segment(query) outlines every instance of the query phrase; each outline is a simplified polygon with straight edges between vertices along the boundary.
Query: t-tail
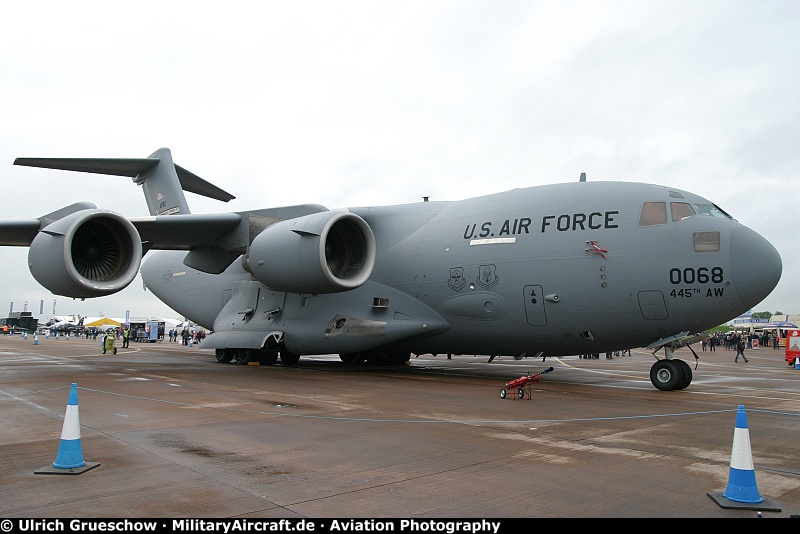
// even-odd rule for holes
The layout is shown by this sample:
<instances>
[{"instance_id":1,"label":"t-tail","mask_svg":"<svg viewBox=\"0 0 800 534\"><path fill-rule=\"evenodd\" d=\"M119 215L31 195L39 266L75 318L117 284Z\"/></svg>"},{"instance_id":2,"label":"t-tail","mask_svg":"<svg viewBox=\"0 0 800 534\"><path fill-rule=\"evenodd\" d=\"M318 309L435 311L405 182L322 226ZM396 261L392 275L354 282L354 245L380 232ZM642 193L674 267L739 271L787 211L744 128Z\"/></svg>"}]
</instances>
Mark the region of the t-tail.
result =
<instances>
[{"instance_id":1,"label":"t-tail","mask_svg":"<svg viewBox=\"0 0 800 534\"><path fill-rule=\"evenodd\" d=\"M180 185L176 167L172 159L170 150L166 148L160 148L146 159L156 161L148 167L140 171L133 179L136 184L142 186L150 215L188 214L190 211L184 195Z\"/></svg>"},{"instance_id":2,"label":"t-tail","mask_svg":"<svg viewBox=\"0 0 800 534\"><path fill-rule=\"evenodd\" d=\"M184 193L186 191L226 202L235 197L174 163L169 148L160 148L146 158L16 158L15 165L132 177L134 183L142 186L150 215L190 214L190 212Z\"/></svg>"}]
</instances>

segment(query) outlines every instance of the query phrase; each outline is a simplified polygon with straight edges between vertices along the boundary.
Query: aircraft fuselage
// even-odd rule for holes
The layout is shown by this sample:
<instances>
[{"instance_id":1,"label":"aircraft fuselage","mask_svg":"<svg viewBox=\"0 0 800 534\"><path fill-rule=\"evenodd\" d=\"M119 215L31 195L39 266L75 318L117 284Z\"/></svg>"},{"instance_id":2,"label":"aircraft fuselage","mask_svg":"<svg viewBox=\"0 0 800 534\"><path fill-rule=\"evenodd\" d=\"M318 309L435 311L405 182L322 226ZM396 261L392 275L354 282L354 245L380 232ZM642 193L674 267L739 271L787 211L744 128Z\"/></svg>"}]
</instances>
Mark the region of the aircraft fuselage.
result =
<instances>
[{"instance_id":1,"label":"aircraft fuselage","mask_svg":"<svg viewBox=\"0 0 800 534\"><path fill-rule=\"evenodd\" d=\"M645 345L682 331L699 332L723 323L755 306L771 291L780 276L781 260L773 247L759 235L727 216L709 201L691 193L649 184L614 182L582 182L525 188L466 200L349 209L368 223L376 238L375 266L367 282L352 290L320 294L278 292L256 282L237 260L221 275L206 274L183 265L184 251L151 252L141 267L146 286L162 301L194 322L215 330L248 331L251 320L259 331L281 332L286 348L296 354L348 353L375 349L431 353L549 356L603 352ZM258 335L238 339L264 340Z\"/></svg>"}]
</instances>

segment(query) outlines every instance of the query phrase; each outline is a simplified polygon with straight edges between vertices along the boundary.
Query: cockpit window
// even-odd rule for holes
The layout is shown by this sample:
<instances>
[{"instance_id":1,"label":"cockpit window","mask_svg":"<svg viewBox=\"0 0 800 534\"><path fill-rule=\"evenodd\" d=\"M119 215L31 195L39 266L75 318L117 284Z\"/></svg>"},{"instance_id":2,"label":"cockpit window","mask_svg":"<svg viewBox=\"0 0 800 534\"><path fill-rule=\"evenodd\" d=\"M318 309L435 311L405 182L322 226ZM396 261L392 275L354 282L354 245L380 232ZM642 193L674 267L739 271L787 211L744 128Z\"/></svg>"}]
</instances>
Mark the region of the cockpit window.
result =
<instances>
[{"instance_id":1,"label":"cockpit window","mask_svg":"<svg viewBox=\"0 0 800 534\"><path fill-rule=\"evenodd\" d=\"M697 232L693 234L693 243L695 252L718 252L720 249L720 232Z\"/></svg>"},{"instance_id":2,"label":"cockpit window","mask_svg":"<svg viewBox=\"0 0 800 534\"><path fill-rule=\"evenodd\" d=\"M702 215L723 218L734 220L732 217L723 210L717 206L713 204L695 204L694 207L698 213Z\"/></svg>"},{"instance_id":3,"label":"cockpit window","mask_svg":"<svg viewBox=\"0 0 800 534\"><path fill-rule=\"evenodd\" d=\"M699 204L684 202L670 202L670 214L672 222L678 222L697 214L705 216L735 220L723 210L714 204ZM668 223L667 212L667 207L665 202L645 202L642 206L639 223L640 226L662 225Z\"/></svg>"},{"instance_id":4,"label":"cockpit window","mask_svg":"<svg viewBox=\"0 0 800 534\"><path fill-rule=\"evenodd\" d=\"M670 205L672 220L673 222L677 222L687 218L695 214L696 212L692 205L684 202L671 202Z\"/></svg>"},{"instance_id":5,"label":"cockpit window","mask_svg":"<svg viewBox=\"0 0 800 534\"><path fill-rule=\"evenodd\" d=\"M642 207L639 223L640 226L647 226L665 224L667 223L667 217L666 202L645 202Z\"/></svg>"}]
</instances>

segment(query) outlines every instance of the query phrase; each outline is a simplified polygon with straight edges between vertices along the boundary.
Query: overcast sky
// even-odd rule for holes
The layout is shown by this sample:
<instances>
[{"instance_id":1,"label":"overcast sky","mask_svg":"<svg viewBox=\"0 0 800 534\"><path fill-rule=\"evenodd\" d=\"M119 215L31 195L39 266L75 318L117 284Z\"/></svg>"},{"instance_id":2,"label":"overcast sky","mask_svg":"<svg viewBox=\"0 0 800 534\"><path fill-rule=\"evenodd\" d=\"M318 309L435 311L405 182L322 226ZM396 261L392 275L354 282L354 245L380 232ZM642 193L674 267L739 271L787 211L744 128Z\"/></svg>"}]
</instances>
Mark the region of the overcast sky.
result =
<instances>
[{"instance_id":1,"label":"overcast sky","mask_svg":"<svg viewBox=\"0 0 800 534\"><path fill-rule=\"evenodd\" d=\"M800 4L797 0L497 1L398 1L106 2L28 0L4 4L0 48L0 167L2 219L34 218L83 199L130 217L148 214L141 191L127 178L12 166L15 157L146 157L159 147L170 147L175 162L238 197L226 204L187 193L192 212L239 211L314 202L332 208L460 199L518 187L574 181L585 171L589 180L643 181L688 190L710 199L740 221L770 239L783 258L783 278L774 292L752 311L800 313L799 247L793 242L798 226L800 150ZM81 302L53 295L35 282L27 268L27 248L0 248L0 306L38 313L44 300L44 319L55 314L177 316L136 282L117 295Z\"/></svg>"}]
</instances>

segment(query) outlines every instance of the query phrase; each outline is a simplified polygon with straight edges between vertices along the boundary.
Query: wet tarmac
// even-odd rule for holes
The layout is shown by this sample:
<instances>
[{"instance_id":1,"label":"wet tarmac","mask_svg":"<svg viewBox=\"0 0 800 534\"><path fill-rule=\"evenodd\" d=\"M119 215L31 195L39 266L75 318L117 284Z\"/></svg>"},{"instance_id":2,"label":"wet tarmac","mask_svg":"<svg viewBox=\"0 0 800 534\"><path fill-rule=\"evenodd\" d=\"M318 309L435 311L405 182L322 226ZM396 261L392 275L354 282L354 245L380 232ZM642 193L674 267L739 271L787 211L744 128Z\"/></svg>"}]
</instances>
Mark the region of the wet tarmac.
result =
<instances>
[{"instance_id":1,"label":"wet tarmac","mask_svg":"<svg viewBox=\"0 0 800 534\"><path fill-rule=\"evenodd\" d=\"M217 364L211 350L170 343L134 343L115 354L102 355L99 340L0 336L0 518L124 517L271 518L514 518L743 517L786 518L800 513L800 371L785 363L781 350L748 350L749 363L734 363L735 351L699 352L699 366L689 350L678 352L694 369L692 384L684 391L660 392L648 380L654 355L642 348L625 357L585 359L574 356L546 361L470 356L419 355L403 366L344 365L337 356L303 357L296 366ZM708 495L727 491L737 408L745 407L757 493L777 509L723 507ZM101 465L80 475L35 473L56 461L71 384L77 383L81 449L84 459ZM526 390L525 398L499 396L506 381L554 367Z\"/></svg>"}]
</instances>

